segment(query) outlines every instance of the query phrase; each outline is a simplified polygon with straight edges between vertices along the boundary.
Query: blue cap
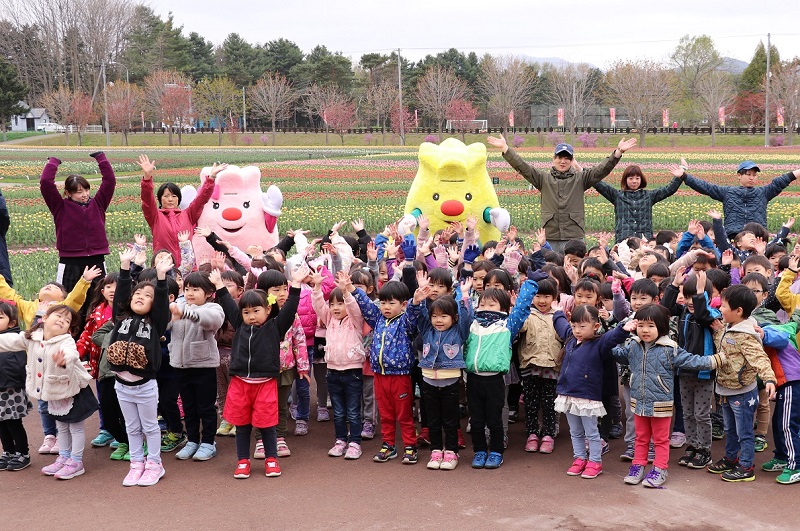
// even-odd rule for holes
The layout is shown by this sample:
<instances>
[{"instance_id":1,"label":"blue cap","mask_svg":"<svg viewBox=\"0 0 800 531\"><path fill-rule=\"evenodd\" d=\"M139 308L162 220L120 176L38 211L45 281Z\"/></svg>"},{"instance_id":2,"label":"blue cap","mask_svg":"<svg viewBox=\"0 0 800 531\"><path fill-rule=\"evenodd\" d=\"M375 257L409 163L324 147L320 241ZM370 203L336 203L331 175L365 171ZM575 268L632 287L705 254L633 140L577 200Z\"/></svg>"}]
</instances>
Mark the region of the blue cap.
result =
<instances>
[{"instance_id":1,"label":"blue cap","mask_svg":"<svg viewBox=\"0 0 800 531\"><path fill-rule=\"evenodd\" d=\"M574 157L574 152L573 148L570 144L564 143L559 143L555 148L554 155L558 155L565 152L569 154L570 157Z\"/></svg>"},{"instance_id":2,"label":"blue cap","mask_svg":"<svg viewBox=\"0 0 800 531\"><path fill-rule=\"evenodd\" d=\"M747 160L740 163L738 167L737 173L743 173L749 170L754 169L758 172L760 172L760 169L753 161Z\"/></svg>"}]
</instances>

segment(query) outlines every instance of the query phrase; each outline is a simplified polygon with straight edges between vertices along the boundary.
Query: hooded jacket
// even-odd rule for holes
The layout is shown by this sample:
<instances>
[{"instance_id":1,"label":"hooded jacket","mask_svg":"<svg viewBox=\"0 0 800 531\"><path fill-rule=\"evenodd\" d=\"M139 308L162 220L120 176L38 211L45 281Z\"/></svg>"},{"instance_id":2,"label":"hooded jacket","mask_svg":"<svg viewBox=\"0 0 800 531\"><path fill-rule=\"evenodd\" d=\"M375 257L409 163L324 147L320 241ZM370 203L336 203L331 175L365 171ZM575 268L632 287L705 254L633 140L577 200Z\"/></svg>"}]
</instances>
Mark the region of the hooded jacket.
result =
<instances>
[{"instance_id":1,"label":"hooded jacket","mask_svg":"<svg viewBox=\"0 0 800 531\"><path fill-rule=\"evenodd\" d=\"M281 359L280 344L295 320L300 294L300 288L290 287L288 298L276 316L268 320L262 325L250 325L244 324L237 304L230 295L227 289L223 287L216 292L217 301L224 311L225 317L236 329L231 351L230 375L242 378L277 378L281 370Z\"/></svg>"},{"instance_id":2,"label":"hooded jacket","mask_svg":"<svg viewBox=\"0 0 800 531\"><path fill-rule=\"evenodd\" d=\"M763 348L759 333L755 330L756 320L750 317L732 326L728 326L717 337L717 350L725 355L727 359L725 365L717 369L716 390L718 394L727 396L744 393L756 388L756 374L765 383L772 382L774 385L777 381L768 357Z\"/></svg>"},{"instance_id":3,"label":"hooded jacket","mask_svg":"<svg viewBox=\"0 0 800 531\"><path fill-rule=\"evenodd\" d=\"M207 177L195 198L186 209L169 209L159 208L154 193L154 184L152 179L141 179L141 200L143 213L152 233L152 250L168 249L172 255L175 264L181 264L181 255L177 237L178 232L185 231L193 232L205 206L214 191L215 181L212 177Z\"/></svg>"},{"instance_id":4,"label":"hooded jacket","mask_svg":"<svg viewBox=\"0 0 800 531\"><path fill-rule=\"evenodd\" d=\"M189 310L197 315L197 320L185 318L173 320L171 331L171 339L169 344L170 364L173 368L179 369L190 368L214 368L220 366L220 356L215 337L216 333L225 321L225 314L222 307L218 303L208 302L202 305L187 304L183 298L177 302L180 311Z\"/></svg>"},{"instance_id":5,"label":"hooded jacket","mask_svg":"<svg viewBox=\"0 0 800 531\"><path fill-rule=\"evenodd\" d=\"M559 172L552 166L549 171L535 168L526 163L511 147L502 156L515 170L541 192L541 224L545 228L548 240L567 240L575 238L583 238L585 234L585 213L584 200L585 192L604 178L611 172L620 160L612 155L600 163L588 169L576 172L570 168L565 172Z\"/></svg>"},{"instance_id":6,"label":"hooded jacket","mask_svg":"<svg viewBox=\"0 0 800 531\"><path fill-rule=\"evenodd\" d=\"M706 293L694 295L692 299L694 311L690 313L684 305L677 304L678 288L670 284L665 290L660 304L668 308L673 316L678 316L677 330L678 336L678 344L690 353L699 355L710 356L715 353L714 339L711 324L721 315L719 311L709 306ZM697 378L703 380L711 380L711 371L698 371ZM688 367L685 372L693 372Z\"/></svg>"},{"instance_id":7,"label":"hooded jacket","mask_svg":"<svg viewBox=\"0 0 800 531\"><path fill-rule=\"evenodd\" d=\"M800 354L797 341L798 325L796 321L800 317L795 313L792 321L782 325L768 326L764 327L764 343L765 351L769 357L772 369L776 377L778 387L790 382L800 381Z\"/></svg>"},{"instance_id":8,"label":"hooded jacket","mask_svg":"<svg viewBox=\"0 0 800 531\"><path fill-rule=\"evenodd\" d=\"M650 345L645 344L639 337L635 336L626 345L615 347L612 352L615 360L620 363L629 365L631 374L630 381L630 396L631 408L636 415L648 417L671 417L673 413L675 369L679 367L694 370L712 370L720 364L720 355L715 355L708 357L691 354L677 346L677 343L665 336L660 337Z\"/></svg>"},{"instance_id":9,"label":"hooded jacket","mask_svg":"<svg viewBox=\"0 0 800 531\"><path fill-rule=\"evenodd\" d=\"M343 292L344 303L346 314L342 319L333 318L328 304L325 300L321 289L312 291L312 301L314 310L327 330L324 360L330 369L341 371L352 369L361 369L366 356L363 346L363 337L362 332L364 321L358 304L350 292Z\"/></svg>"},{"instance_id":10,"label":"hooded jacket","mask_svg":"<svg viewBox=\"0 0 800 531\"><path fill-rule=\"evenodd\" d=\"M465 368L464 347L468 337L473 317L470 299L462 299L457 302L458 308L458 322L454 323L449 329L442 331L436 330L431 323L428 309L426 304L421 304L421 314L419 322L419 328L422 341L422 351L419 363L420 369L442 370L461 369Z\"/></svg>"},{"instance_id":11,"label":"hooded jacket","mask_svg":"<svg viewBox=\"0 0 800 531\"><path fill-rule=\"evenodd\" d=\"M558 371L561 363L560 355L563 344L556 332L553 323L555 312L551 310L546 314L533 307L520 332L519 350L520 368L525 368L533 366L548 368L552 368Z\"/></svg>"}]
</instances>

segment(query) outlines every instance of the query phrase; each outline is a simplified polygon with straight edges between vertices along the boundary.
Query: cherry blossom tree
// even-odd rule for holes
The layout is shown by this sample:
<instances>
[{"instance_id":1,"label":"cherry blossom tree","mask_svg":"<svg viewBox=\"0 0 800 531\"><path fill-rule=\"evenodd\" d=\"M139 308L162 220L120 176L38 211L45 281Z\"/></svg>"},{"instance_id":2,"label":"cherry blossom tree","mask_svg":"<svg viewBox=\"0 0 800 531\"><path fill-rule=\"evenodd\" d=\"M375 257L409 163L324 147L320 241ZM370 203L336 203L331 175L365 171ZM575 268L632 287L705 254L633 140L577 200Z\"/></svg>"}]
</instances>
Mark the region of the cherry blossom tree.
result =
<instances>
[{"instance_id":1,"label":"cherry blossom tree","mask_svg":"<svg viewBox=\"0 0 800 531\"><path fill-rule=\"evenodd\" d=\"M137 86L123 82L119 82L107 88L107 111L110 129L122 132L123 138L123 145L128 145L128 134L132 127L132 122L139 114L141 110L141 103L143 99L143 91Z\"/></svg>"},{"instance_id":2,"label":"cherry blossom tree","mask_svg":"<svg viewBox=\"0 0 800 531\"><path fill-rule=\"evenodd\" d=\"M342 145L344 145L344 134L350 129L354 127L357 121L355 106L352 101L336 101L323 110L328 126L336 133L340 136Z\"/></svg>"},{"instance_id":3,"label":"cherry blossom tree","mask_svg":"<svg viewBox=\"0 0 800 531\"><path fill-rule=\"evenodd\" d=\"M462 99L458 99L450 102L446 113L446 117L451 123L454 129L461 134L462 142L465 141L465 134L469 129L472 121L476 119L478 110L469 101Z\"/></svg>"}]
</instances>

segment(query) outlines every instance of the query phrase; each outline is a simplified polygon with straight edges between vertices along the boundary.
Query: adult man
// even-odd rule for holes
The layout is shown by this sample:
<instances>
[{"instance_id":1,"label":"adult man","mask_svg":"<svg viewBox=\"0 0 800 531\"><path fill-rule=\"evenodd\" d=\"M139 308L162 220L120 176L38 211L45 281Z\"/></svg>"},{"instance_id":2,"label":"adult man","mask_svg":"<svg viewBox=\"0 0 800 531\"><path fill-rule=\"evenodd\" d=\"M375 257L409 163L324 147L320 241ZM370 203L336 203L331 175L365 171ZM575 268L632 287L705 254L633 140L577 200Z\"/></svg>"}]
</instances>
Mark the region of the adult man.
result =
<instances>
[{"instance_id":1,"label":"adult man","mask_svg":"<svg viewBox=\"0 0 800 531\"><path fill-rule=\"evenodd\" d=\"M488 136L487 141L490 145L501 149L505 160L519 173L541 192L541 220L549 243L554 250L563 254L565 243L571 239L581 239L585 236L584 221L584 195L587 190L607 176L617 164L625 151L635 146L637 142L635 138L621 140L613 153L602 162L587 170L572 168L574 153L572 145L562 143L557 145L554 152L553 165L549 171L534 168L525 162L513 149L509 147L503 135L499 137Z\"/></svg>"}]
</instances>

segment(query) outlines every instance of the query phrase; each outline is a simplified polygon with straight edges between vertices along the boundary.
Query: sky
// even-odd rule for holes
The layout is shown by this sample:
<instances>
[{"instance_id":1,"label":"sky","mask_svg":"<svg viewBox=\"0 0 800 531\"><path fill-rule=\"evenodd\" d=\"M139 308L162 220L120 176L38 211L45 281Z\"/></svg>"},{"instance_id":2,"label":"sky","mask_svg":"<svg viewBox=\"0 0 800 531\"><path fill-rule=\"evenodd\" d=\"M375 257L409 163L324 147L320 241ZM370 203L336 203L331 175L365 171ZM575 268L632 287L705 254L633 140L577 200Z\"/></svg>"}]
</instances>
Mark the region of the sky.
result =
<instances>
[{"instance_id":1,"label":"sky","mask_svg":"<svg viewBox=\"0 0 800 531\"><path fill-rule=\"evenodd\" d=\"M350 57L357 63L362 54L374 52L387 53L400 47L402 56L415 60L454 47L463 52L521 55L561 58L571 62L587 62L604 69L618 59L667 59L683 35L710 35L721 55L749 62L758 43L770 33L783 59L800 55L800 28L785 22L800 20L800 3L796 0L672 0L666 1L634 0L505 0L498 2L487 0L307 0L254 2L250 0L151 0L151 8L164 18L171 11L177 26L183 26L185 36L195 31L217 46L231 33L237 33L250 43L262 43L282 37L294 41L306 54L319 43Z\"/></svg>"}]
</instances>

